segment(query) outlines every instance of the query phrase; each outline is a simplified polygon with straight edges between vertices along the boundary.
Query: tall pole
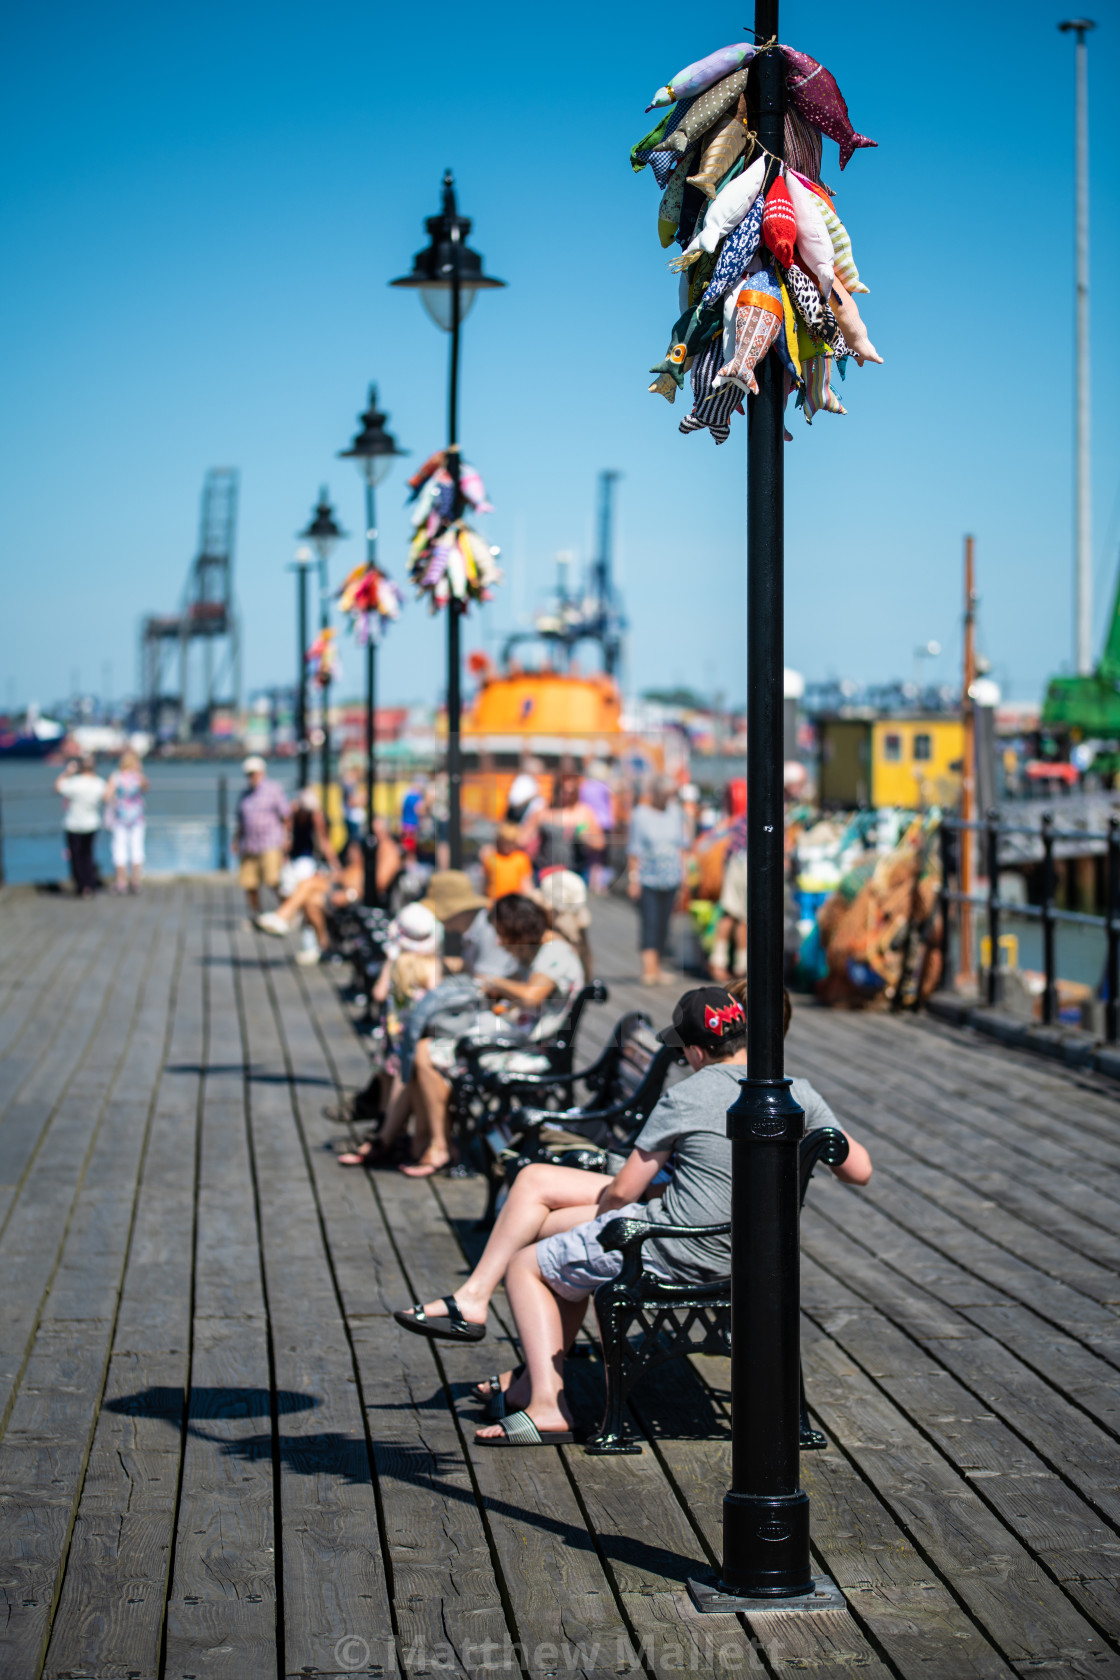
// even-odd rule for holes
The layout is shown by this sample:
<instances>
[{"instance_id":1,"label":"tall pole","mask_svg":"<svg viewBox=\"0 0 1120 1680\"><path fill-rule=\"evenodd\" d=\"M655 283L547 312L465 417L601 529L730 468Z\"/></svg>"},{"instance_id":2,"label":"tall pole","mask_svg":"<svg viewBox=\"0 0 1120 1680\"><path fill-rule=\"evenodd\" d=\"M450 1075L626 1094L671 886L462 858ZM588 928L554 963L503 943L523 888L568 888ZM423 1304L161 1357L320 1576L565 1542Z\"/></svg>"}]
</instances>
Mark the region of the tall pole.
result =
<instances>
[{"instance_id":1,"label":"tall pole","mask_svg":"<svg viewBox=\"0 0 1120 1680\"><path fill-rule=\"evenodd\" d=\"M447 722L448 738L447 759L450 868L462 869L461 791L461 663L460 632L461 610L453 594L449 592L447 652ZM448 411L448 465L455 478L452 520L461 517L463 506L458 431L458 399L461 309L458 224L453 221L450 233L452 248L450 364Z\"/></svg>"},{"instance_id":2,"label":"tall pole","mask_svg":"<svg viewBox=\"0 0 1120 1680\"><path fill-rule=\"evenodd\" d=\"M809 1500L799 1486L799 1147L805 1117L783 1072L784 820L783 785L783 495L783 370L778 357L767 357L756 370L759 394L748 400L748 990L747 997L749 1072L727 1117L732 1149L731 1317L732 1474L723 1509L724 1556L719 1594L748 1599L785 1599L813 1592L809 1547ZM763 189L768 190L782 158L785 104L784 64L776 46L755 57L748 89L748 116L762 146L772 157ZM755 0L755 32L760 46L777 38L778 0Z\"/></svg>"},{"instance_id":3,"label":"tall pole","mask_svg":"<svg viewBox=\"0 0 1120 1680\"><path fill-rule=\"evenodd\" d=\"M308 630L307 562L297 561L295 568L297 576L298 660L297 738L299 761L299 789L304 789L308 785L310 770L309 760L310 754L308 735L308 688L307 665Z\"/></svg>"},{"instance_id":4,"label":"tall pole","mask_svg":"<svg viewBox=\"0 0 1120 1680\"><path fill-rule=\"evenodd\" d=\"M328 833L330 833L330 820L329 807L331 772L331 742L329 716L329 700L330 686L329 677L322 681L322 674L327 661L326 649L320 668L321 720L322 727L321 768L322 810ZM328 563L324 555L319 556L320 606L320 628L323 632L328 628L330 619Z\"/></svg>"},{"instance_id":5,"label":"tall pole","mask_svg":"<svg viewBox=\"0 0 1120 1680\"><path fill-rule=\"evenodd\" d=\"M1076 336L1075 595L1074 654L1077 673L1088 676L1092 670L1092 550L1091 505L1089 246L1087 32L1096 26L1090 19L1075 19L1058 25L1063 32L1076 32L1075 66L1076 88L1076 209L1075 218L1076 282Z\"/></svg>"},{"instance_id":6,"label":"tall pole","mask_svg":"<svg viewBox=\"0 0 1120 1680\"><path fill-rule=\"evenodd\" d=\"M375 828L376 750L376 644L374 626L378 620L376 610L370 617L371 628L366 647L366 725L367 749L366 826L364 865L363 900L368 908L377 905L378 895L376 876L378 844ZM373 483L366 478L366 519L367 563L372 567L377 563L377 537L375 521L375 495Z\"/></svg>"},{"instance_id":7,"label":"tall pole","mask_svg":"<svg viewBox=\"0 0 1120 1680\"><path fill-rule=\"evenodd\" d=\"M964 650L962 712L964 742L962 759L961 818L964 825L976 820L976 747L975 706L970 693L976 678L975 645L975 609L974 538L969 534L965 537L964 618ZM960 904L958 968L958 986L971 990L975 983L972 906L967 897L973 892L976 834L969 828L963 825L959 833L959 875L962 900ZM998 956L993 950L992 960L995 964Z\"/></svg>"}]
</instances>

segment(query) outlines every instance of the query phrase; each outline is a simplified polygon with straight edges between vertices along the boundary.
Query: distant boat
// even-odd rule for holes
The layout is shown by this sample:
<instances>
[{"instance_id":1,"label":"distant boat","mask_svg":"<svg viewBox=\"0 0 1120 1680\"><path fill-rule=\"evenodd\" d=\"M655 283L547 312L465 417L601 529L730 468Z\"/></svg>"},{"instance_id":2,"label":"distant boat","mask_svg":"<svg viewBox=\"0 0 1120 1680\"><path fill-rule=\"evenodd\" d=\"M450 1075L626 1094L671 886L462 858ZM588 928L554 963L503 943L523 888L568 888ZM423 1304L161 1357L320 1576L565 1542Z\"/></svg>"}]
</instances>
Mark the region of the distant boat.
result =
<instances>
[{"instance_id":1,"label":"distant boat","mask_svg":"<svg viewBox=\"0 0 1120 1680\"><path fill-rule=\"evenodd\" d=\"M21 727L15 728L0 727L0 759L40 760L47 757L61 747L65 739L65 728L52 720L36 716Z\"/></svg>"}]
</instances>

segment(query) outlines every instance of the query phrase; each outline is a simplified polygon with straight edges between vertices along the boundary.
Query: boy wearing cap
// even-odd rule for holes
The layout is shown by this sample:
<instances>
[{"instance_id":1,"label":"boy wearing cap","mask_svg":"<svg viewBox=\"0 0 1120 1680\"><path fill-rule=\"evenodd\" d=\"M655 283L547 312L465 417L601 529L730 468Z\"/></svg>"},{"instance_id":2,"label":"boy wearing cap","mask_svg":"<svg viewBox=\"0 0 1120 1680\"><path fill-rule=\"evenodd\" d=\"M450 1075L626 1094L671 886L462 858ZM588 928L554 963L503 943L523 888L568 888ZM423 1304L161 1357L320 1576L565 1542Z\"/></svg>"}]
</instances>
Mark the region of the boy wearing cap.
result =
<instances>
[{"instance_id":1,"label":"boy wearing cap","mask_svg":"<svg viewBox=\"0 0 1120 1680\"><path fill-rule=\"evenodd\" d=\"M681 1048L693 1074L666 1092L644 1126L624 1167L613 1179L558 1167L527 1167L518 1177L475 1272L453 1296L394 1315L405 1328L444 1339L482 1340L490 1294L504 1275L528 1369L511 1383L510 1399L526 1408L475 1435L480 1445L507 1446L571 1440L571 1420L563 1392L563 1357L581 1323L590 1294L621 1271L622 1253L602 1250L598 1235L611 1218L628 1215L667 1225L715 1225L731 1218L731 1148L725 1120L746 1069L746 1021L741 1003L722 988L709 986L686 993L674 1009L673 1024L658 1037ZM698 1281L725 1275L730 1270L730 1238L650 1239L643 1248L643 1266L675 1281ZM838 1125L827 1104L806 1080L793 1079L793 1095L805 1110L807 1127ZM849 1156L833 1173L848 1183L866 1184L872 1169L866 1149L849 1137ZM661 1199L648 1204L640 1200L671 1160L671 1179Z\"/></svg>"}]
</instances>

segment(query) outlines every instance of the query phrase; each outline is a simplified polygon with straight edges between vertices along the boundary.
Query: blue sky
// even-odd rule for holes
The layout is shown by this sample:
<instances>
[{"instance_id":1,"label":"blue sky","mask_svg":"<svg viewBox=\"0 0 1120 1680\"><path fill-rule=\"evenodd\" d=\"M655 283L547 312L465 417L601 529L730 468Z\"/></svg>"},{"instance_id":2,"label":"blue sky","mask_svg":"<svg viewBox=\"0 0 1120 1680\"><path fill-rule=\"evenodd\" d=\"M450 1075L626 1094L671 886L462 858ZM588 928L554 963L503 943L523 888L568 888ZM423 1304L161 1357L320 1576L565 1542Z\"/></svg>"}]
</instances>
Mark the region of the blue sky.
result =
<instances>
[{"instance_id":1,"label":"blue sky","mask_svg":"<svg viewBox=\"0 0 1120 1680\"><path fill-rule=\"evenodd\" d=\"M634 687L683 682L737 696L745 690L745 422L724 447L676 432L680 412L645 391L675 315L675 283L655 235L656 185L627 166L652 90L685 63L739 36L750 9L569 6L558 13L508 5L395 7L243 0L165 7L44 3L5 11L2 58L4 305L0 461L6 610L0 623L0 701L65 694L75 668L93 688L110 660L116 692L134 689L139 615L175 607L194 547L199 489L207 466L236 464L243 484L236 571L249 687L287 679L294 665L292 583L285 569L320 482L327 482L348 530L362 530L360 480L339 460L373 378L400 441L419 460L443 439L447 344L412 297L385 284L408 269L450 163L487 267L510 287L479 302L466 328L462 434L497 507L485 527L512 573L496 602L467 627L466 648L491 642L552 583L556 550L589 554L597 470L619 469L619 545ZM914 645L936 637L946 651L930 675L952 676L960 651L961 535L977 534L983 644L1012 695L1028 697L1069 658L1071 582L1073 49L1051 5L980 2L950 35L947 15L875 1L844 10L805 0L784 5L781 37L827 63L844 90L856 127L879 141L841 172L830 141L824 165L871 293L862 312L886 364L848 373L845 417L792 418L787 463L787 660L812 677L910 675ZM1117 270L1118 137L1106 95L1118 72L1117 8L1104 5L1090 47L1095 343L1110 344L1109 279ZM1100 356L1094 390L1096 642L1103 632L1120 546L1120 424ZM385 696L430 699L442 688L442 628L411 604L383 655ZM401 576L407 531L400 469L381 492L382 557ZM336 558L338 571L359 557L357 536ZM346 687L359 687L359 658L349 655Z\"/></svg>"}]
</instances>

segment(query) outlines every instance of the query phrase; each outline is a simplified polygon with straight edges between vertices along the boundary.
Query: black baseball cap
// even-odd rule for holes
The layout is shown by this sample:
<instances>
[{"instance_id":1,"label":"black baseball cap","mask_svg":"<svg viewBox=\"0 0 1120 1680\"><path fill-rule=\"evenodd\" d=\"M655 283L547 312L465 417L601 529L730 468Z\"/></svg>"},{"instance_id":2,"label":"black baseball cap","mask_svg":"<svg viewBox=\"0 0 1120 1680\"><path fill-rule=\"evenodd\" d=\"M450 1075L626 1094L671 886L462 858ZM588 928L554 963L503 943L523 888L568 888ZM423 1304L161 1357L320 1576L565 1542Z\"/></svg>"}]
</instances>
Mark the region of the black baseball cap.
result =
<instances>
[{"instance_id":1,"label":"black baseball cap","mask_svg":"<svg viewBox=\"0 0 1120 1680\"><path fill-rule=\"evenodd\" d=\"M717 1056L726 1046L728 1041L746 1033L746 1017L742 1006L726 989L716 986L705 986L688 991L678 1001L674 1009L672 1024L655 1035L662 1044L676 1047L695 1046Z\"/></svg>"}]
</instances>

